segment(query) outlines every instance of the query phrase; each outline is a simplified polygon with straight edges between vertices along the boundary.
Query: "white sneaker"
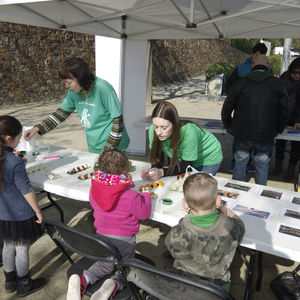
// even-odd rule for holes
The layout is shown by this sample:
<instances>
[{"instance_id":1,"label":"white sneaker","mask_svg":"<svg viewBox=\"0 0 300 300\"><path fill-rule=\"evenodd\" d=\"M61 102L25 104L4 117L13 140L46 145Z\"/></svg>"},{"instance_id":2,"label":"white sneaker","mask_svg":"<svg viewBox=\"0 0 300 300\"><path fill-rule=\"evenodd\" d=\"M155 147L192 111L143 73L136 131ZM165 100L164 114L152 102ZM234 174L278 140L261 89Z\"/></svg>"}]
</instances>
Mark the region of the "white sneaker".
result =
<instances>
[{"instance_id":1,"label":"white sneaker","mask_svg":"<svg viewBox=\"0 0 300 300\"><path fill-rule=\"evenodd\" d=\"M111 295L112 297L114 293L116 288L116 282L112 279L110 278L105 280L100 288L91 296L90 300L106 300L110 299Z\"/></svg>"},{"instance_id":2,"label":"white sneaker","mask_svg":"<svg viewBox=\"0 0 300 300\"><path fill-rule=\"evenodd\" d=\"M78 274L74 274L69 278L67 295L66 300L81 300L80 287L80 278Z\"/></svg>"}]
</instances>

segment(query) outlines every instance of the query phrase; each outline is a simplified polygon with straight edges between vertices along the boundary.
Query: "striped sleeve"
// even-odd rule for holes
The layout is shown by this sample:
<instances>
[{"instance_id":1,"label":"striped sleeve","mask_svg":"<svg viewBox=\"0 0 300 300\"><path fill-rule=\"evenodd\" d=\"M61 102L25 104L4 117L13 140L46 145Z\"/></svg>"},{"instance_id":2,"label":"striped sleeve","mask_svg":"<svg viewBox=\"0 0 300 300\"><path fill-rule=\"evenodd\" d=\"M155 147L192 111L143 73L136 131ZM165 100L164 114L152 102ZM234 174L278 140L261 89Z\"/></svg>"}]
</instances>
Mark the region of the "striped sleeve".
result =
<instances>
[{"instance_id":1,"label":"striped sleeve","mask_svg":"<svg viewBox=\"0 0 300 300\"><path fill-rule=\"evenodd\" d=\"M113 119L113 124L112 129L105 145L104 150L113 149L117 148L121 140L124 127L123 115L121 115L118 117Z\"/></svg>"},{"instance_id":2,"label":"striped sleeve","mask_svg":"<svg viewBox=\"0 0 300 300\"><path fill-rule=\"evenodd\" d=\"M52 130L57 127L70 116L71 112L69 112L60 108L58 108L55 112L48 116L48 117L38 124L33 127L35 127L39 128L39 134L42 135Z\"/></svg>"}]
</instances>

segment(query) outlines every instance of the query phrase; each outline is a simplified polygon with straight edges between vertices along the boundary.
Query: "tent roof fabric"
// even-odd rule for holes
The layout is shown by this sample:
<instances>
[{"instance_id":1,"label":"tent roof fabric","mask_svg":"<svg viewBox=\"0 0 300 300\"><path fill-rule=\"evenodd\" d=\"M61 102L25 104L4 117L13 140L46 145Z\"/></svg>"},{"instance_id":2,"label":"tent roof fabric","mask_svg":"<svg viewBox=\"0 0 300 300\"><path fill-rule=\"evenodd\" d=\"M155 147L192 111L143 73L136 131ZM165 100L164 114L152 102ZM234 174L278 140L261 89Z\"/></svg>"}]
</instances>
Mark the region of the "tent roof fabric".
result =
<instances>
[{"instance_id":1,"label":"tent roof fabric","mask_svg":"<svg viewBox=\"0 0 300 300\"><path fill-rule=\"evenodd\" d=\"M171 0L38 0L14 0L0 0L0 21L32 25L57 29L59 28L77 32L119 38L124 37L137 40L158 39L194 39L279 37L299 38L300 16L300 0Z\"/></svg>"}]
</instances>

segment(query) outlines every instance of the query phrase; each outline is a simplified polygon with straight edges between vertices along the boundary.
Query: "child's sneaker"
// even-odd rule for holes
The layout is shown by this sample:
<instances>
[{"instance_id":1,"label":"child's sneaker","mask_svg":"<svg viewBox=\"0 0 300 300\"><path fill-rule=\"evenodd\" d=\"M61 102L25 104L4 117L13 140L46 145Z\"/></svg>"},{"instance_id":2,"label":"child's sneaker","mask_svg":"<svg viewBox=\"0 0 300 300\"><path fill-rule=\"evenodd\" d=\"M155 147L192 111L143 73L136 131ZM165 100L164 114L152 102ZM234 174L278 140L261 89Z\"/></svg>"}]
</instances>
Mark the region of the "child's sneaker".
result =
<instances>
[{"instance_id":1,"label":"child's sneaker","mask_svg":"<svg viewBox=\"0 0 300 300\"><path fill-rule=\"evenodd\" d=\"M110 278L108 279L106 279L100 288L91 296L90 300L105 300L112 299L112 298L116 293L118 289L118 283L112 279Z\"/></svg>"},{"instance_id":2,"label":"child's sneaker","mask_svg":"<svg viewBox=\"0 0 300 300\"><path fill-rule=\"evenodd\" d=\"M87 284L82 274L73 274L69 279L68 287L67 296L66 300L81 300L87 288Z\"/></svg>"}]
</instances>

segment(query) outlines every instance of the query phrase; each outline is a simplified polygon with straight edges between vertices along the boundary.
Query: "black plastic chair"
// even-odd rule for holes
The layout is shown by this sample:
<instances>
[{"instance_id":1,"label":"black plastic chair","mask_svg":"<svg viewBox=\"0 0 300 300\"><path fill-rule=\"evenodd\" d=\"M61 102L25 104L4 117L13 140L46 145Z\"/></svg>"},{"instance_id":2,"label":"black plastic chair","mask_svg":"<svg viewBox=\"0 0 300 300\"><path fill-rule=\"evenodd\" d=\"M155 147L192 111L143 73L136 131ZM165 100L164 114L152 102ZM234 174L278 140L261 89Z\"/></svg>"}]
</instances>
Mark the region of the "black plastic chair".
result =
<instances>
[{"instance_id":1,"label":"black plastic chair","mask_svg":"<svg viewBox=\"0 0 300 300\"><path fill-rule=\"evenodd\" d=\"M127 275L127 280L133 283L148 294L146 299L175 300L214 300L219 299L230 300L234 300L234 298L226 292L223 288L216 284L206 280L192 278L164 271L136 259L131 259L122 262L122 266L125 268Z\"/></svg>"},{"instance_id":2,"label":"black plastic chair","mask_svg":"<svg viewBox=\"0 0 300 300\"><path fill-rule=\"evenodd\" d=\"M127 282L125 273L122 267L119 263L121 259L121 256L117 248L106 240L95 234L88 234L66 225L56 220L46 219L44 223L47 232L52 239L63 252L71 264L71 267L68 269L67 274L68 278L73 274L82 274L84 269L88 269L95 261L103 261L112 263L116 266L116 270L120 273L126 283L126 287L121 291L115 295L114 299L129 299L132 297L139 300L139 295L134 285ZM111 276L108 276L92 285L89 285L86 293L89 297L97 290L100 288L104 280ZM67 249L83 257L75 263L67 251ZM137 254L137 257L151 264L155 265L151 260L143 256Z\"/></svg>"}]
</instances>

